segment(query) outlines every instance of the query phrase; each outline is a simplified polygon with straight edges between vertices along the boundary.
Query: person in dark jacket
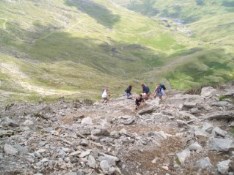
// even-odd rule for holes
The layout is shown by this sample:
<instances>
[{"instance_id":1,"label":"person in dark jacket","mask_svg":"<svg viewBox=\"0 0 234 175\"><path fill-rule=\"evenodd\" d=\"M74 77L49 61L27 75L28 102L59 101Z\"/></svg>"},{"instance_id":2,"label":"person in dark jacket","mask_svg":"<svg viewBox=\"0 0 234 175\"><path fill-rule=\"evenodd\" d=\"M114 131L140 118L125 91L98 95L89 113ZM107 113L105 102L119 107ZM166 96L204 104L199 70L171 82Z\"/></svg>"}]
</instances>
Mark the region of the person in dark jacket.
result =
<instances>
[{"instance_id":1,"label":"person in dark jacket","mask_svg":"<svg viewBox=\"0 0 234 175\"><path fill-rule=\"evenodd\" d=\"M142 94L144 99L148 99L150 95L150 91L149 87L144 84L140 85L142 86Z\"/></svg>"},{"instance_id":2,"label":"person in dark jacket","mask_svg":"<svg viewBox=\"0 0 234 175\"><path fill-rule=\"evenodd\" d=\"M127 99L131 99L132 98L131 94L132 96L131 92L132 88L132 85L129 85L127 89L125 90L127 98Z\"/></svg>"}]
</instances>

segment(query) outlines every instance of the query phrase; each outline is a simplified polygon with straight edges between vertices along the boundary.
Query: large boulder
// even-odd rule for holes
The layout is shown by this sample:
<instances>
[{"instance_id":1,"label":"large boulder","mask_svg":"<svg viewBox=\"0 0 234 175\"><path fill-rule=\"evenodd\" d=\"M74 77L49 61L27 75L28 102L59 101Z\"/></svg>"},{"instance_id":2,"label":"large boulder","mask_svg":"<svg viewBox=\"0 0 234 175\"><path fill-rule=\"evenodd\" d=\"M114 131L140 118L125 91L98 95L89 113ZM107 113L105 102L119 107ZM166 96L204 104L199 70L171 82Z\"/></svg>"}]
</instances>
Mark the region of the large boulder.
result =
<instances>
[{"instance_id":1,"label":"large boulder","mask_svg":"<svg viewBox=\"0 0 234 175\"><path fill-rule=\"evenodd\" d=\"M234 148L233 142L234 141L230 139L216 138L211 138L209 141L209 149L212 150L224 152L228 151L232 148Z\"/></svg>"},{"instance_id":2,"label":"large boulder","mask_svg":"<svg viewBox=\"0 0 234 175\"><path fill-rule=\"evenodd\" d=\"M212 87L204 87L203 89L202 87L201 93L201 97L208 98L206 97L211 97L212 96L217 92L216 89L215 89Z\"/></svg>"}]
</instances>

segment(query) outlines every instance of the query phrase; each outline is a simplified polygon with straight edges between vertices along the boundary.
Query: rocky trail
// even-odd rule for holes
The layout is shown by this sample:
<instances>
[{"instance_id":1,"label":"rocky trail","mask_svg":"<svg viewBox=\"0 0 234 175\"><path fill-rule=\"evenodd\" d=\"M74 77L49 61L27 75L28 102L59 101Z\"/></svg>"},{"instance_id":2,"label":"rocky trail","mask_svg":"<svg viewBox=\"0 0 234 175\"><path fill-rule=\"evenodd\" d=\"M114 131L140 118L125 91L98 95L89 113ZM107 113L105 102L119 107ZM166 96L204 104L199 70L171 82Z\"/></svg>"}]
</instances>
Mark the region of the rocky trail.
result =
<instances>
[{"instance_id":1,"label":"rocky trail","mask_svg":"<svg viewBox=\"0 0 234 175\"><path fill-rule=\"evenodd\" d=\"M52 104L41 103L35 104L10 104L1 109L0 114L0 174L6 175L19 174L85 175L99 175L103 174L124 175L194 175L215 174L234 175L234 106L233 102L234 92L232 84L218 88L206 87L201 90L201 94L196 95L179 93L168 95L166 99L162 101L155 99L148 100L140 110L134 111L134 101L121 97L104 104L97 102L93 104L90 100L67 102L62 99Z\"/></svg>"}]
</instances>

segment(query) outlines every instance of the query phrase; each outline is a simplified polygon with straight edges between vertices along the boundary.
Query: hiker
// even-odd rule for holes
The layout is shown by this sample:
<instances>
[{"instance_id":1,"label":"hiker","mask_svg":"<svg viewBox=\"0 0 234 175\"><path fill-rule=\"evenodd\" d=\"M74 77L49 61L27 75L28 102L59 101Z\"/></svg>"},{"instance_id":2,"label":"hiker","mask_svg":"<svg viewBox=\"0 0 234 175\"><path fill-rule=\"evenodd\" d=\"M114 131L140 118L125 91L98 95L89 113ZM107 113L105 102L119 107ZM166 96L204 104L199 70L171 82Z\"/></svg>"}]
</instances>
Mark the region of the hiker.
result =
<instances>
[{"instance_id":1,"label":"hiker","mask_svg":"<svg viewBox=\"0 0 234 175\"><path fill-rule=\"evenodd\" d=\"M166 85L161 84L159 84L155 89L154 93L155 92L154 98L155 97L156 98L157 97L161 98L159 99L162 100L162 96L166 95L165 94L166 87L164 86Z\"/></svg>"},{"instance_id":2,"label":"hiker","mask_svg":"<svg viewBox=\"0 0 234 175\"><path fill-rule=\"evenodd\" d=\"M129 85L127 89L125 90L127 98L127 99L131 99L132 98L131 94L132 96L131 92L132 88L132 85Z\"/></svg>"},{"instance_id":3,"label":"hiker","mask_svg":"<svg viewBox=\"0 0 234 175\"><path fill-rule=\"evenodd\" d=\"M101 94L102 98L103 101L101 102L106 103L107 103L109 99L108 100L109 96L108 88L104 87L102 92L102 96Z\"/></svg>"},{"instance_id":4,"label":"hiker","mask_svg":"<svg viewBox=\"0 0 234 175\"><path fill-rule=\"evenodd\" d=\"M144 101L144 99L141 93L136 99L135 102L136 107L135 110L137 110Z\"/></svg>"},{"instance_id":5,"label":"hiker","mask_svg":"<svg viewBox=\"0 0 234 175\"><path fill-rule=\"evenodd\" d=\"M140 85L142 86L142 94L143 98L147 100L148 99L150 95L150 91L149 87L144 84Z\"/></svg>"}]
</instances>

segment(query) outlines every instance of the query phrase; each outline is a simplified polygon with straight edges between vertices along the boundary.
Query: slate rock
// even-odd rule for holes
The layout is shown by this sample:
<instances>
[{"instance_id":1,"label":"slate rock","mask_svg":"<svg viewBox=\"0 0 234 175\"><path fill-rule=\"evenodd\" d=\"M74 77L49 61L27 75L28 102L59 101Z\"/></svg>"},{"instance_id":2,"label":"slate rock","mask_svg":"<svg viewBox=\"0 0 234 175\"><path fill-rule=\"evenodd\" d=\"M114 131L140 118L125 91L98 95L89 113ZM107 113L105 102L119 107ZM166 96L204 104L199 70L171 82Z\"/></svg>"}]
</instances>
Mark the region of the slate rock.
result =
<instances>
[{"instance_id":1,"label":"slate rock","mask_svg":"<svg viewBox=\"0 0 234 175\"><path fill-rule=\"evenodd\" d=\"M88 158L88 163L87 163L89 167L94 168L96 168L96 162L95 158L91 155L89 155Z\"/></svg>"},{"instance_id":2,"label":"slate rock","mask_svg":"<svg viewBox=\"0 0 234 175\"><path fill-rule=\"evenodd\" d=\"M107 160L102 160L100 163L100 167L103 172L107 174L108 174L111 167L108 162Z\"/></svg>"},{"instance_id":3,"label":"slate rock","mask_svg":"<svg viewBox=\"0 0 234 175\"><path fill-rule=\"evenodd\" d=\"M16 149L12 146L8 144L5 144L4 147L4 152L9 155L17 155L18 154L18 150Z\"/></svg>"},{"instance_id":4,"label":"slate rock","mask_svg":"<svg viewBox=\"0 0 234 175\"><path fill-rule=\"evenodd\" d=\"M213 166L210 161L209 157L204 157L206 158L203 158L197 161L196 164L197 168L204 170L207 169L205 170L209 169L208 170L213 168Z\"/></svg>"},{"instance_id":5,"label":"slate rock","mask_svg":"<svg viewBox=\"0 0 234 175\"><path fill-rule=\"evenodd\" d=\"M227 133L227 132L219 128L220 127L215 127L212 132L213 136L216 137L221 137L219 136L224 137L225 137Z\"/></svg>"},{"instance_id":6,"label":"slate rock","mask_svg":"<svg viewBox=\"0 0 234 175\"><path fill-rule=\"evenodd\" d=\"M224 160L226 161L222 161L217 164L217 168L219 173L223 175L224 175L228 174L229 166L229 162L230 164L231 160Z\"/></svg>"},{"instance_id":7,"label":"slate rock","mask_svg":"<svg viewBox=\"0 0 234 175\"><path fill-rule=\"evenodd\" d=\"M229 139L215 138L211 138L209 141L209 148L210 150L214 150L224 152L229 151L232 147L233 149L233 140Z\"/></svg>"},{"instance_id":8,"label":"slate rock","mask_svg":"<svg viewBox=\"0 0 234 175\"><path fill-rule=\"evenodd\" d=\"M176 154L179 161L182 165L183 165L188 157L190 157L190 150L186 149Z\"/></svg>"},{"instance_id":9,"label":"slate rock","mask_svg":"<svg viewBox=\"0 0 234 175\"><path fill-rule=\"evenodd\" d=\"M191 151L195 151L199 152L202 151L203 148L202 147L198 142L196 142L194 143L189 146L189 150Z\"/></svg>"}]
</instances>

